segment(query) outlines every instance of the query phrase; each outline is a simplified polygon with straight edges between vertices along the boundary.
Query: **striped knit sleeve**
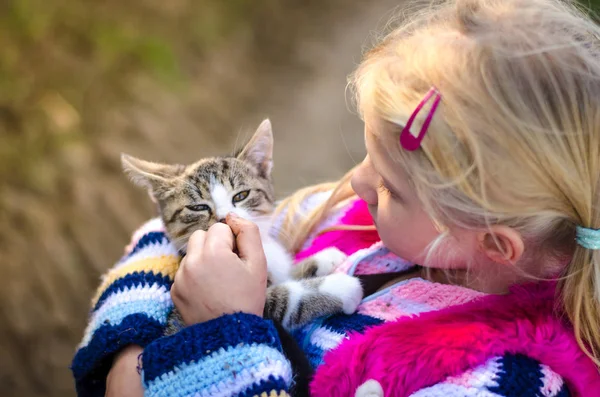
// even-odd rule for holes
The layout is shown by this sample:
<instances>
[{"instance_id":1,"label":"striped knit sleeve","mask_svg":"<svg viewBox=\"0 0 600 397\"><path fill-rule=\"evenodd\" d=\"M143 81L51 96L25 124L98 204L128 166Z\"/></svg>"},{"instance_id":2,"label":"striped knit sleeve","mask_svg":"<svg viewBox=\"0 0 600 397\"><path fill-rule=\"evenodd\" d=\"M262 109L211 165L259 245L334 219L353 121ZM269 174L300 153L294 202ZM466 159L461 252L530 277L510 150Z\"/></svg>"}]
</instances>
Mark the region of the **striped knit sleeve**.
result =
<instances>
[{"instance_id":1,"label":"striped knit sleeve","mask_svg":"<svg viewBox=\"0 0 600 397\"><path fill-rule=\"evenodd\" d=\"M237 313L188 327L176 334L158 339L151 343L145 348L142 358L142 373L146 396L159 397L207 396L266 397L287 397L292 378L291 367L283 353L276 329L271 321L249 314Z\"/></svg>"},{"instance_id":2,"label":"striped knit sleeve","mask_svg":"<svg viewBox=\"0 0 600 397\"><path fill-rule=\"evenodd\" d=\"M528 396L551 397L570 397L569 391L562 378L548 367L526 356L518 354L505 354L504 356L492 358L482 365L466 372L459 376L447 378L445 381L414 393L409 397L517 397Z\"/></svg>"},{"instance_id":3,"label":"striped knit sleeve","mask_svg":"<svg viewBox=\"0 0 600 397\"><path fill-rule=\"evenodd\" d=\"M105 382L114 354L127 345L136 344L143 347L162 335L168 315L173 306L170 295L170 289L180 258L164 233L162 224L157 218L143 225L135 234L125 256L111 269L105 274L93 300L88 324L71 366L75 380L76 389L79 396L103 396L105 391Z\"/></svg>"}]
</instances>

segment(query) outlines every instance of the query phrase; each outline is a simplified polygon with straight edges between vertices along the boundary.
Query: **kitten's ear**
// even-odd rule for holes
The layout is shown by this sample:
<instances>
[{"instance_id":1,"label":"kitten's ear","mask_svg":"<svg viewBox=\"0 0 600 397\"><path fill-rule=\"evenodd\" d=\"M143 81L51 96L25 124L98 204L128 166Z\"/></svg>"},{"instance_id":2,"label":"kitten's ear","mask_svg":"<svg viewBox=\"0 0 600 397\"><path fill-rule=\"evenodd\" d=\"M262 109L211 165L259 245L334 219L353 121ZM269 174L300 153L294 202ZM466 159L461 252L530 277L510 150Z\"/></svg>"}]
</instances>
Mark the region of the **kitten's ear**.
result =
<instances>
[{"instance_id":1,"label":"kitten's ear","mask_svg":"<svg viewBox=\"0 0 600 397\"><path fill-rule=\"evenodd\" d=\"M159 198L160 194L166 191L173 186L172 179L183 171L184 167L180 165L160 164L139 159L123 153L121 156L121 161L123 169L130 177L133 182L137 185L147 189L154 202Z\"/></svg>"},{"instance_id":2,"label":"kitten's ear","mask_svg":"<svg viewBox=\"0 0 600 397\"><path fill-rule=\"evenodd\" d=\"M269 119L265 119L259 126L249 142L237 157L241 160L249 162L258 168L260 175L269 180L273 164L273 139L271 123Z\"/></svg>"}]
</instances>

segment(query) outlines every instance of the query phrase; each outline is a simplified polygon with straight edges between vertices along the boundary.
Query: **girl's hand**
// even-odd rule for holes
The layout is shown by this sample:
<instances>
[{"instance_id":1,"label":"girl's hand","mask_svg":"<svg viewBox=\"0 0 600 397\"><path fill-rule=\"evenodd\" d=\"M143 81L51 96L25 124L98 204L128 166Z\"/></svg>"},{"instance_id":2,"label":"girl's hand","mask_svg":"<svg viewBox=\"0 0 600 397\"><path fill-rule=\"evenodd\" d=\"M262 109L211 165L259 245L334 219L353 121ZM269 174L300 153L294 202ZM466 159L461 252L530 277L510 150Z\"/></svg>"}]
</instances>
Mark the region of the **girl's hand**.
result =
<instances>
[{"instance_id":1,"label":"girl's hand","mask_svg":"<svg viewBox=\"0 0 600 397\"><path fill-rule=\"evenodd\" d=\"M266 261L258 228L254 223L231 214L226 219L227 224L217 223L210 227L207 232L197 231L190 237L187 248L187 254L182 260L171 289L171 296L186 325L204 322L233 312L243 312L262 316L266 298L266 286L267 276Z\"/></svg>"},{"instance_id":2,"label":"girl's hand","mask_svg":"<svg viewBox=\"0 0 600 397\"><path fill-rule=\"evenodd\" d=\"M110 397L143 397L143 387L140 373L138 371L138 357L144 351L141 347L136 345L132 345L125 348L116 355L106 381L106 391L105 396Z\"/></svg>"}]
</instances>

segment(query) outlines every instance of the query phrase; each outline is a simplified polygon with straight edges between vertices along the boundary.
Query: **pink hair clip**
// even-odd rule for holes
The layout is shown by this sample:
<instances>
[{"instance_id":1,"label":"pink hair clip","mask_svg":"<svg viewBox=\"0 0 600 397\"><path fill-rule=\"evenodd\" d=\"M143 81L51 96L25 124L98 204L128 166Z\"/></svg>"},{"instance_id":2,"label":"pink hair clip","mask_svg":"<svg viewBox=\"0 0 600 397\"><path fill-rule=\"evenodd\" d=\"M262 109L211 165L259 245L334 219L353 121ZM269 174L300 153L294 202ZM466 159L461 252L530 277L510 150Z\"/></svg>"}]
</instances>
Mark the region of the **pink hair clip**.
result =
<instances>
[{"instance_id":1,"label":"pink hair clip","mask_svg":"<svg viewBox=\"0 0 600 397\"><path fill-rule=\"evenodd\" d=\"M426 133L436 110L442 97L435 87L431 87L425 96L421 101L413 112L400 134L400 145L406 150L413 151L419 148ZM418 135L413 134L411 127L417 115L433 96L434 101Z\"/></svg>"}]
</instances>

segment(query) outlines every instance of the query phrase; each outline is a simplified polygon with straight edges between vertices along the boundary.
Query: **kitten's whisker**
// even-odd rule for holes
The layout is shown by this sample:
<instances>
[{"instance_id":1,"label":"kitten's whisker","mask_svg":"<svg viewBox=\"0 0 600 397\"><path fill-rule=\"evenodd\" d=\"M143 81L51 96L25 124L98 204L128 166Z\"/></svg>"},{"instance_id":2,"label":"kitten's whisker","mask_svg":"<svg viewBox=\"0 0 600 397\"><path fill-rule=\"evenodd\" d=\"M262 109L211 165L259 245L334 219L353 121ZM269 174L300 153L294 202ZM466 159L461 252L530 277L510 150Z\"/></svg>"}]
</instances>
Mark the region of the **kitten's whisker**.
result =
<instances>
[{"instance_id":1,"label":"kitten's whisker","mask_svg":"<svg viewBox=\"0 0 600 397\"><path fill-rule=\"evenodd\" d=\"M187 245L187 243L192 234L197 230L201 230L200 229L196 229L196 230L187 233L182 236L177 237L173 239L171 239L171 243L177 247L178 247L181 245Z\"/></svg>"},{"instance_id":2,"label":"kitten's whisker","mask_svg":"<svg viewBox=\"0 0 600 397\"><path fill-rule=\"evenodd\" d=\"M244 135L244 139L241 142L245 142L247 133L244 132L244 128L240 127L237 134L236 135L236 139L233 148L232 157L235 157L242 149L243 151L243 147L239 147L238 148L238 144L241 146L240 139L239 139L242 134Z\"/></svg>"}]
</instances>

